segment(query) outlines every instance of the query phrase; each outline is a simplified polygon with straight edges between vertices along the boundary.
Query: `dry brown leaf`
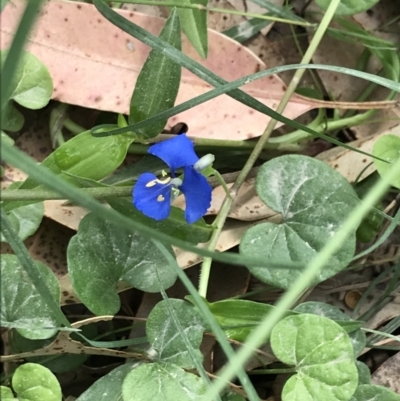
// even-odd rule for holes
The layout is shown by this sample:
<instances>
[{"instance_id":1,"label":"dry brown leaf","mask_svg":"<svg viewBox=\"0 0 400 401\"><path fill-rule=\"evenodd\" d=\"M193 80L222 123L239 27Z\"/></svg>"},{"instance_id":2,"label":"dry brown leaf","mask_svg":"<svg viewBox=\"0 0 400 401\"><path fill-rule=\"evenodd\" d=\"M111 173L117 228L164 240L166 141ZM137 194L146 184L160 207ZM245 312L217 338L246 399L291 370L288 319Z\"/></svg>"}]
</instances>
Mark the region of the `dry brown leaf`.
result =
<instances>
[{"instance_id":1,"label":"dry brown leaf","mask_svg":"<svg viewBox=\"0 0 400 401\"><path fill-rule=\"evenodd\" d=\"M62 102L102 110L128 114L130 99L136 78L149 52L149 48L104 19L91 4L56 0L45 4L27 42L26 49L34 54L47 66L53 79L54 87L53 98ZM240 140L260 136L270 118L224 95L171 118L167 125L167 129L179 122L186 122L194 136L202 137ZM183 51L188 55L228 81L234 80L265 68L264 63L250 51L236 42L217 32L209 30L209 57L203 61L183 37ZM246 85L244 90L271 108L276 108L286 88L283 82L276 76L269 76ZM1 48L9 47L16 27L25 4L23 0L12 0L1 13ZM210 90L211 86L187 71L183 70L181 85L177 100L178 104ZM129 20L155 34L159 33L165 21L159 18L125 10L116 11ZM327 104L323 102L294 95L286 108L284 116L293 119L309 110ZM347 107L362 107L353 105Z\"/></svg>"},{"instance_id":2,"label":"dry brown leaf","mask_svg":"<svg viewBox=\"0 0 400 401\"><path fill-rule=\"evenodd\" d=\"M373 384L383 386L390 389L396 393L400 395L400 352L398 352L388 359L373 373L371 378Z\"/></svg>"}]
</instances>

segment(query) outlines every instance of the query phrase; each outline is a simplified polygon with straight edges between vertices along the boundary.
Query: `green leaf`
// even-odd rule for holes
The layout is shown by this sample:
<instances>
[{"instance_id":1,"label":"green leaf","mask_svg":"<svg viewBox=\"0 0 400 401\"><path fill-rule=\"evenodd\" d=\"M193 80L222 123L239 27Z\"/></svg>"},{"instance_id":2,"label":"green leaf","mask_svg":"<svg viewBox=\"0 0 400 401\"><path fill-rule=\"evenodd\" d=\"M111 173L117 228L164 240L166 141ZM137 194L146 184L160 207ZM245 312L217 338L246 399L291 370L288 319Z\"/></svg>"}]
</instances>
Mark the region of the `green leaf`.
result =
<instances>
[{"instance_id":1,"label":"green leaf","mask_svg":"<svg viewBox=\"0 0 400 401\"><path fill-rule=\"evenodd\" d=\"M16 132L21 130L24 124L25 120L25 119L21 112L15 107L11 101L7 104L5 112L5 117L3 121L1 121L1 129L8 130L6 131Z\"/></svg>"},{"instance_id":2,"label":"green leaf","mask_svg":"<svg viewBox=\"0 0 400 401\"><path fill-rule=\"evenodd\" d=\"M346 179L333 169L321 161L309 157L298 155L286 155L274 159L261 166L256 179L256 190L262 201L273 210L282 214L283 220L281 224L263 223L250 228L241 239L240 250L242 254L262 257L266 260L279 260L283 262L299 262L305 265L315 257L336 232L357 204L357 198L353 189ZM302 275L303 269L293 269L289 272L283 268L248 266L250 272L263 282L282 288L288 288ZM315 284L324 280L336 274L345 268L351 260L355 250L355 232L334 255L314 280Z\"/></svg>"},{"instance_id":3,"label":"green leaf","mask_svg":"<svg viewBox=\"0 0 400 401\"><path fill-rule=\"evenodd\" d=\"M44 214L44 205L42 201L37 203L33 203L29 205L20 207L12 210L8 213L10 220L15 231L18 235L20 239L24 240L35 233L39 227L43 218ZM13 182L7 189L15 189L20 188L21 182ZM4 237L2 233L0 235L0 242L7 242Z\"/></svg>"},{"instance_id":4,"label":"green leaf","mask_svg":"<svg viewBox=\"0 0 400 401\"><path fill-rule=\"evenodd\" d=\"M235 26L222 32L222 33L236 41L242 43L251 38L261 31L264 28L273 22L270 20L255 18L249 19L251 20L246 20ZM266 13L265 16L269 16L274 15L271 13Z\"/></svg>"},{"instance_id":5,"label":"green leaf","mask_svg":"<svg viewBox=\"0 0 400 401\"><path fill-rule=\"evenodd\" d=\"M134 363L127 363L120 366L113 370L109 373L103 376L98 380L76 399L76 401L96 401L103 400L116 401L122 399L122 384L126 376L135 366L140 363L136 362Z\"/></svg>"},{"instance_id":6,"label":"green leaf","mask_svg":"<svg viewBox=\"0 0 400 401\"><path fill-rule=\"evenodd\" d=\"M20 401L61 401L62 397L61 388L57 379L50 370L38 364L31 363L27 363L18 367L15 372L12 379L12 385L14 390L17 394Z\"/></svg>"},{"instance_id":7,"label":"green leaf","mask_svg":"<svg viewBox=\"0 0 400 401\"><path fill-rule=\"evenodd\" d=\"M0 400L5 401L18 401L14 396L12 390L9 388L4 386L0 386Z\"/></svg>"},{"instance_id":8,"label":"green leaf","mask_svg":"<svg viewBox=\"0 0 400 401\"><path fill-rule=\"evenodd\" d=\"M336 10L335 15L352 15L366 11L372 7L380 1L378 0L356 0L358 1L350 0L341 0ZM314 0L323 10L326 10L331 2L331 0Z\"/></svg>"},{"instance_id":9,"label":"green leaf","mask_svg":"<svg viewBox=\"0 0 400 401\"><path fill-rule=\"evenodd\" d=\"M391 134L382 136L376 141L374 145L372 155L387 161L388 163L378 160L374 159L374 163L380 175L384 176L391 166L391 164L400 157L400 137ZM400 189L400 171L396 178L391 183L391 185L399 189Z\"/></svg>"},{"instance_id":10,"label":"green leaf","mask_svg":"<svg viewBox=\"0 0 400 401\"><path fill-rule=\"evenodd\" d=\"M229 391L222 396L222 401L246 401L246 399L242 396L241 395L236 393L232 391Z\"/></svg>"},{"instance_id":11,"label":"green leaf","mask_svg":"<svg viewBox=\"0 0 400 401\"><path fill-rule=\"evenodd\" d=\"M142 121L160 112L173 107L178 93L181 77L181 67L161 52L157 50L152 50L142 68L136 82L130 105L129 123L132 124L136 122ZM179 17L174 8L159 37L179 50L181 50L181 39ZM167 119L160 121L156 124L149 126L138 131L144 138L151 138L156 136L160 133L167 123Z\"/></svg>"},{"instance_id":12,"label":"green leaf","mask_svg":"<svg viewBox=\"0 0 400 401\"><path fill-rule=\"evenodd\" d=\"M351 322L354 320L344 313L338 308L332 305L320 302L309 301L299 305L294 308L294 311L301 313L313 314L318 316L322 316L326 317L335 321L347 322ZM359 355L365 347L367 341L365 333L360 329L350 332L349 336L353 346L355 356ZM341 325L346 331L346 328Z\"/></svg>"},{"instance_id":13,"label":"green leaf","mask_svg":"<svg viewBox=\"0 0 400 401\"><path fill-rule=\"evenodd\" d=\"M207 59L208 49L207 15L207 11L196 9L187 9L178 7L178 11L181 23L182 29L185 34L200 56ZM184 5L190 5L199 4L207 8L208 0L179 0L178 3Z\"/></svg>"},{"instance_id":14,"label":"green leaf","mask_svg":"<svg viewBox=\"0 0 400 401\"><path fill-rule=\"evenodd\" d=\"M195 366L185 341L181 336L176 325L175 320L171 314L170 307L175 313L176 317L180 324L195 355L200 360L204 359L199 349L203 337L204 325L200 316L196 308L182 300L176 299L167 299L159 302L152 310L148 318L146 325L146 332L148 340L156 352L156 359L160 361L169 362L187 369L191 369Z\"/></svg>"},{"instance_id":15,"label":"green leaf","mask_svg":"<svg viewBox=\"0 0 400 401\"><path fill-rule=\"evenodd\" d=\"M265 316L273 311L275 307L271 305L247 300L235 299L230 299L207 304L210 310L219 324L223 329L228 338L239 341L244 342L247 337L256 326L259 325ZM295 312L288 311L285 316L295 314Z\"/></svg>"},{"instance_id":16,"label":"green leaf","mask_svg":"<svg viewBox=\"0 0 400 401\"><path fill-rule=\"evenodd\" d=\"M348 401L356 389L358 384L357 369L355 363L353 349L349 338L344 329L328 318L307 314L286 317L275 326L271 334L271 346L274 353L283 363L296 366L297 374L289 378L283 389L282 396L282 401L293 401L297 400L306 401Z\"/></svg>"},{"instance_id":17,"label":"green leaf","mask_svg":"<svg viewBox=\"0 0 400 401\"><path fill-rule=\"evenodd\" d=\"M359 386L350 401L400 401L400 395L384 387L376 385L365 384Z\"/></svg>"},{"instance_id":18,"label":"green leaf","mask_svg":"<svg viewBox=\"0 0 400 401\"><path fill-rule=\"evenodd\" d=\"M384 216L376 210L372 210L363 220L357 230L356 234L358 240L364 243L370 242L380 231L382 227L384 220ZM360 199L364 198L372 187L376 184L379 179L379 174L375 172L356 185L355 189ZM383 211L382 200L375 205L376 209Z\"/></svg>"},{"instance_id":19,"label":"green leaf","mask_svg":"<svg viewBox=\"0 0 400 401\"><path fill-rule=\"evenodd\" d=\"M23 106L32 109L40 109L47 105L51 97L53 90L52 80L49 72L44 64L35 56L27 52L23 52L20 59L14 74L10 90L10 95L9 99L12 99ZM4 50L0 52L1 59L4 60L8 54L8 50Z\"/></svg>"},{"instance_id":20,"label":"green leaf","mask_svg":"<svg viewBox=\"0 0 400 401\"><path fill-rule=\"evenodd\" d=\"M1 262L1 318L2 326L10 328L16 328L20 334L29 339L46 339L52 337L57 331L51 328L57 326L57 320L53 315L39 292L33 285L18 259L15 255L2 255ZM36 267L40 272L56 301L60 302L60 287L57 279L48 267L40 262L35 262Z\"/></svg>"},{"instance_id":21,"label":"green leaf","mask_svg":"<svg viewBox=\"0 0 400 401\"><path fill-rule=\"evenodd\" d=\"M201 401L206 389L203 381L194 374L186 372L181 368L171 363L161 362L156 362L139 366L128 374L125 379L122 386L122 395L123 401L153 401L157 400L168 401Z\"/></svg>"},{"instance_id":22,"label":"green leaf","mask_svg":"<svg viewBox=\"0 0 400 401\"><path fill-rule=\"evenodd\" d=\"M212 227L204 222L204 219L201 219L195 223L188 225L184 217L184 211L178 208L172 206L170 214L168 218L161 221L157 221L144 215L133 206L131 200L121 199L110 199L108 202L112 208L136 222L139 222L157 230L157 231L165 233L179 239L195 244L207 242L210 238L212 233Z\"/></svg>"},{"instance_id":23,"label":"green leaf","mask_svg":"<svg viewBox=\"0 0 400 401\"><path fill-rule=\"evenodd\" d=\"M364 363L360 361L356 360L356 365L358 373L359 381L359 385L370 384L371 384L371 375L369 367Z\"/></svg>"},{"instance_id":24,"label":"green leaf","mask_svg":"<svg viewBox=\"0 0 400 401\"><path fill-rule=\"evenodd\" d=\"M60 176L67 181L74 183L73 175L94 180L99 180L106 177L119 167L125 158L130 144L132 143L133 139L127 135L123 135L116 137L111 136L96 138L91 135L90 131L86 131L76 136L61 146L48 156L41 164L52 172ZM29 201L10 201L3 204L4 209L8 211L21 206L35 202ZM38 188L39 186L33 179L29 178L18 188L23 189L29 189Z\"/></svg>"},{"instance_id":25,"label":"green leaf","mask_svg":"<svg viewBox=\"0 0 400 401\"><path fill-rule=\"evenodd\" d=\"M120 300L116 290L117 283L122 280L134 287L147 292L160 292L160 287L169 288L176 280L176 273L159 250L150 239L122 228L98 217L94 213L90 213L81 220L77 234L70 240L67 251L68 269L73 287L81 301L94 313L98 315L111 315L117 313L120 307ZM171 254L173 249L169 248Z\"/></svg>"}]
</instances>

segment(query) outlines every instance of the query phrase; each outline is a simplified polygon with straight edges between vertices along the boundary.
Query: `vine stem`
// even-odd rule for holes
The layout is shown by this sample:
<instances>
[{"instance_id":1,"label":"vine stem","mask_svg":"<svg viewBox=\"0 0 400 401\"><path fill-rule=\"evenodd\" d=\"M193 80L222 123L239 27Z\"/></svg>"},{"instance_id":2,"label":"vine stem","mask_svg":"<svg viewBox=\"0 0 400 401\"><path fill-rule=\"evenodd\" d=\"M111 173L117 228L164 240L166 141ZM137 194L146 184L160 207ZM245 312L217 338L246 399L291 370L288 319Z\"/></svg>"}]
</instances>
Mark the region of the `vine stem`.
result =
<instances>
[{"instance_id":1,"label":"vine stem","mask_svg":"<svg viewBox=\"0 0 400 401\"><path fill-rule=\"evenodd\" d=\"M306 21L298 20L293 20L276 17L268 15L264 15L255 13L251 13L234 10L219 8L208 7L201 4L185 4L179 1L164 1L161 3L157 0L125 0L124 3L129 3L149 5L160 6L165 6L192 9L203 11L207 11L238 15L253 18L262 19L296 25L308 27L313 27L315 25Z\"/></svg>"},{"instance_id":2,"label":"vine stem","mask_svg":"<svg viewBox=\"0 0 400 401\"><path fill-rule=\"evenodd\" d=\"M242 184L261 153L277 123L277 120L271 119L264 132L257 143L238 177L230 190L230 197L226 196L219 212L214 222L215 227L208 246L208 250L215 250L217 242L233 202ZM341 0L332 0L312 39L308 48L301 61L301 64L309 64L315 51L322 39L329 25ZM294 75L276 110L278 113L282 114L299 83L306 69L297 69ZM199 295L206 298L209 279L210 275L212 259L207 257L203 261L200 277L199 286Z\"/></svg>"}]
</instances>

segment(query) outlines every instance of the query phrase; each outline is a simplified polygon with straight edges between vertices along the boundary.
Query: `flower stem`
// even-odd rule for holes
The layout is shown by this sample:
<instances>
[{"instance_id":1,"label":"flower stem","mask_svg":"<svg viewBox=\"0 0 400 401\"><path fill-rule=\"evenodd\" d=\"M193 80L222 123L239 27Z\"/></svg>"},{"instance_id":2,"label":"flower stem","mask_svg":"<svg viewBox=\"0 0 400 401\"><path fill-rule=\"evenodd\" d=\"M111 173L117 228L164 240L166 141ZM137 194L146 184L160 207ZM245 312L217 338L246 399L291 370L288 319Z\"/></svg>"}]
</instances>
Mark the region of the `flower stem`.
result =
<instances>
[{"instance_id":1,"label":"flower stem","mask_svg":"<svg viewBox=\"0 0 400 401\"><path fill-rule=\"evenodd\" d=\"M232 204L240 188L254 164L263 150L270 137L271 134L277 123L276 120L271 119L264 132L255 146L241 172L230 190L231 197L226 196L214 223L215 229L211 237L208 247L209 250L214 250ZM301 64L309 64L316 49L323 37L334 15L336 9L341 0L332 0L312 39L308 48L301 61ZM297 69L276 110L277 112L282 114L299 83L305 71L304 69ZM199 295L206 298L212 260L211 258L205 258L202 265L199 286Z\"/></svg>"}]
</instances>

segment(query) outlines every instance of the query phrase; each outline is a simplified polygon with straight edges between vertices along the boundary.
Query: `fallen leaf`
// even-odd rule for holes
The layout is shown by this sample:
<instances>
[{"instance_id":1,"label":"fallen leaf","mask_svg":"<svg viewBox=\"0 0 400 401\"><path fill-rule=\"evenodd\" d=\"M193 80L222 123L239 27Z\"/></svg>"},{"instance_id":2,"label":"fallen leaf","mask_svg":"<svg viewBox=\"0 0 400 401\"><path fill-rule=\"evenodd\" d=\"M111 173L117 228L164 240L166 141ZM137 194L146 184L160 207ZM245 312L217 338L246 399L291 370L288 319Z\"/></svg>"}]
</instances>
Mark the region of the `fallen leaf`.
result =
<instances>
[{"instance_id":1,"label":"fallen leaf","mask_svg":"<svg viewBox=\"0 0 400 401\"><path fill-rule=\"evenodd\" d=\"M54 89L52 98L63 102L101 110L111 111L126 114L129 109L129 102L136 79L150 49L145 45L113 25L100 15L92 4L55 0L45 4L26 45L26 49L34 54L47 66L53 79ZM256 137L261 135L270 118L224 95L168 119L167 129L179 122L186 122L194 136L211 138L240 140ZM265 64L248 49L220 33L209 30L209 58L202 60L184 37L183 44L184 53L228 81L265 69ZM282 80L274 75L250 83L245 86L245 91L273 109L276 108L286 88ZM16 27L25 4L23 0L12 0L1 13L1 49L9 47ZM209 91L211 86L184 69L177 104ZM293 119L316 107L326 107L326 102L305 98L294 94L284 112L285 117ZM158 35L165 22L163 19L125 10L116 10L124 17L154 34ZM346 107L357 107L351 104Z\"/></svg>"},{"instance_id":2,"label":"fallen leaf","mask_svg":"<svg viewBox=\"0 0 400 401\"><path fill-rule=\"evenodd\" d=\"M400 352L398 352L388 359L373 373L371 378L373 384L383 386L390 389L396 393L400 395L400 382L399 378L400 374Z\"/></svg>"}]
</instances>

